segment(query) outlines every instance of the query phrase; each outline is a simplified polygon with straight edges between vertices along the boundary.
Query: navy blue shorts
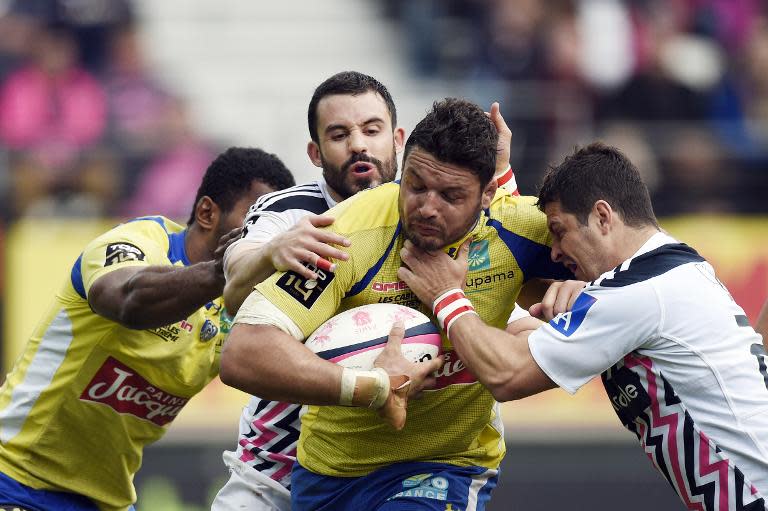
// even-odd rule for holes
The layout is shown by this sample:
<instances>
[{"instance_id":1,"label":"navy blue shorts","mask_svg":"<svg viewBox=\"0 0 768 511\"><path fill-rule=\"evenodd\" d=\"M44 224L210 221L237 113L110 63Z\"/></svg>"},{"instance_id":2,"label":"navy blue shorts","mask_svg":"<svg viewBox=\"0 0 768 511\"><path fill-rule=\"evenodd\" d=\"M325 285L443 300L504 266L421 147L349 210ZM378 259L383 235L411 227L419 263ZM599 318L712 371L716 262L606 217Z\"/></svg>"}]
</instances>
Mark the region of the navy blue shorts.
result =
<instances>
[{"instance_id":1,"label":"navy blue shorts","mask_svg":"<svg viewBox=\"0 0 768 511\"><path fill-rule=\"evenodd\" d=\"M408 462L395 464L382 468L362 477L335 477L318 475L307 470L297 463L294 465L291 480L292 509L299 511L357 511L361 509L381 511L483 511L498 480L498 470L475 466L465 467L439 463Z\"/></svg>"},{"instance_id":2,"label":"navy blue shorts","mask_svg":"<svg viewBox=\"0 0 768 511\"><path fill-rule=\"evenodd\" d=\"M38 490L22 484L6 475L0 472L0 505L15 505L29 511L100 511L94 502L84 496L72 493L42 490ZM135 511L132 505L129 509Z\"/></svg>"}]
</instances>

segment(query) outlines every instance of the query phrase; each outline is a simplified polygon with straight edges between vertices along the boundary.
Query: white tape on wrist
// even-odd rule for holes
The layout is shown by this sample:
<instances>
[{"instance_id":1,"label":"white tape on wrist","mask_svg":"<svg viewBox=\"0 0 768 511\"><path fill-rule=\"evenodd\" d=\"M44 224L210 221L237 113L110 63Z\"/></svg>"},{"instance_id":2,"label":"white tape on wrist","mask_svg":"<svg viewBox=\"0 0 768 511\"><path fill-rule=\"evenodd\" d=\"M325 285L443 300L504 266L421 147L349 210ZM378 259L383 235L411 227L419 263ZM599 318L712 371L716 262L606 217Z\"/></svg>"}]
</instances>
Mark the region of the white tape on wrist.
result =
<instances>
[{"instance_id":1,"label":"white tape on wrist","mask_svg":"<svg viewBox=\"0 0 768 511\"><path fill-rule=\"evenodd\" d=\"M343 406L347 406L366 407L376 409L381 408L388 398L390 391L390 379L388 374L383 368L375 368L369 371L348 368L344 368L342 374L339 404Z\"/></svg>"},{"instance_id":2,"label":"white tape on wrist","mask_svg":"<svg viewBox=\"0 0 768 511\"><path fill-rule=\"evenodd\" d=\"M441 328L449 335L450 326L460 317L467 314L477 314L471 302L461 289L456 288L447 291L440 295L433 303L433 311Z\"/></svg>"}]
</instances>

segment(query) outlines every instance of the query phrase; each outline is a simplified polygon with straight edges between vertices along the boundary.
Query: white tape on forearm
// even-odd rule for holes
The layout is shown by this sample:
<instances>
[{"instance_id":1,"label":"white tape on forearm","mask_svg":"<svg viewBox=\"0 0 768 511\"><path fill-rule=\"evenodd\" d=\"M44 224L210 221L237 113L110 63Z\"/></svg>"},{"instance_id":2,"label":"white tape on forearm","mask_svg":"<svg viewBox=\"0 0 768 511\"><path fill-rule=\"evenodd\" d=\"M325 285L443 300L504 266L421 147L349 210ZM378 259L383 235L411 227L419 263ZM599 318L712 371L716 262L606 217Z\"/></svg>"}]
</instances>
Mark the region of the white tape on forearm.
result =
<instances>
[{"instance_id":1,"label":"white tape on forearm","mask_svg":"<svg viewBox=\"0 0 768 511\"><path fill-rule=\"evenodd\" d=\"M350 406L367 407L375 409L381 408L387 400L390 390L390 379L388 374L383 368L375 368L369 371L348 368L344 368L342 374L339 404L343 406Z\"/></svg>"}]
</instances>

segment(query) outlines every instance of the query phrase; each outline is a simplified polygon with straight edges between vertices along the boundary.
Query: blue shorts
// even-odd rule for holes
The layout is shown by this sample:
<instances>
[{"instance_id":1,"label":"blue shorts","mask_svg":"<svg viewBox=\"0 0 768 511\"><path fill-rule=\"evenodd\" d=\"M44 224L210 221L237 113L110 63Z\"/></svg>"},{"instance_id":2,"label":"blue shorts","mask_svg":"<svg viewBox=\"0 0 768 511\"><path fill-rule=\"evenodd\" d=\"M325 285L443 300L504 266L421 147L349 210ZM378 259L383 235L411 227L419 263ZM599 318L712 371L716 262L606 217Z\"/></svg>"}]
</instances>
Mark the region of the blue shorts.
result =
<instances>
[{"instance_id":1,"label":"blue shorts","mask_svg":"<svg viewBox=\"0 0 768 511\"><path fill-rule=\"evenodd\" d=\"M318 475L307 470L297 463L293 467L291 482L292 509L304 511L357 511L361 509L381 511L483 511L498 480L498 470L475 466L465 467L439 463L408 462L395 464L382 468L362 477L335 477Z\"/></svg>"},{"instance_id":2,"label":"blue shorts","mask_svg":"<svg viewBox=\"0 0 768 511\"><path fill-rule=\"evenodd\" d=\"M82 495L72 493L43 490L38 490L22 484L4 474L0 473L0 504L10 504L19 506L30 511L100 511L93 501ZM129 511L135 511L132 505Z\"/></svg>"}]
</instances>

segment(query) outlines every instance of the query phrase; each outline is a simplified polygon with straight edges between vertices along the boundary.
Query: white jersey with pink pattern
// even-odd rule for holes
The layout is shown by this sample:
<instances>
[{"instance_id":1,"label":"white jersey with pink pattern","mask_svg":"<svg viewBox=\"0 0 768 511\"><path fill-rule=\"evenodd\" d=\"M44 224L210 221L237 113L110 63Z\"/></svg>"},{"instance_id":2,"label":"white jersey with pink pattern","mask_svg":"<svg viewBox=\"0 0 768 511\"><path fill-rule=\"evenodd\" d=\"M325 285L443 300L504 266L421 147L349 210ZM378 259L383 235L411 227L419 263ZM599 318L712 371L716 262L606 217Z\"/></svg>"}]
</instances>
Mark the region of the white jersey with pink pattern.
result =
<instances>
[{"instance_id":1,"label":"white jersey with pink pattern","mask_svg":"<svg viewBox=\"0 0 768 511\"><path fill-rule=\"evenodd\" d=\"M624 426L637 436L650 461L665 477L689 509L711 511L764 510L768 486L768 372L761 337L751 328L742 308L737 305L715 275L713 268L696 251L660 232L649 239L634 256L588 285L568 313L561 314L529 336L529 347L536 362L553 381L570 393L600 374L613 407Z\"/></svg>"}]
</instances>

